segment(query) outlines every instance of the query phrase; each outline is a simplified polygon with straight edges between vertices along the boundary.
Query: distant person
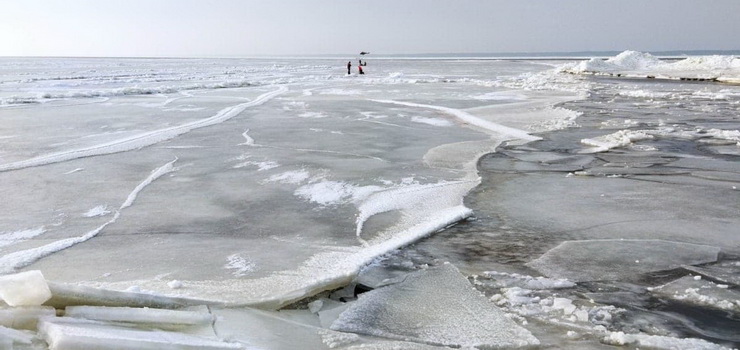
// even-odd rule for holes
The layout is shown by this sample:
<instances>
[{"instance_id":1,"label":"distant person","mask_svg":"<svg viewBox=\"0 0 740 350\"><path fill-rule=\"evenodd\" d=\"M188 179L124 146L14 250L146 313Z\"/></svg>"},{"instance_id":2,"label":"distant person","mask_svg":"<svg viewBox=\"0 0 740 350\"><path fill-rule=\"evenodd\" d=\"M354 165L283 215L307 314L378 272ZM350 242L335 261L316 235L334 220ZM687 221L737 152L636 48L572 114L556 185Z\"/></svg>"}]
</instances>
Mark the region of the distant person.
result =
<instances>
[{"instance_id":1,"label":"distant person","mask_svg":"<svg viewBox=\"0 0 740 350\"><path fill-rule=\"evenodd\" d=\"M351 73L351 61L348 61L347 66L347 74L350 75Z\"/></svg>"},{"instance_id":2,"label":"distant person","mask_svg":"<svg viewBox=\"0 0 740 350\"><path fill-rule=\"evenodd\" d=\"M363 75L364 73L362 68L362 64L360 60L360 65L359 63L358 68L359 74Z\"/></svg>"}]
</instances>

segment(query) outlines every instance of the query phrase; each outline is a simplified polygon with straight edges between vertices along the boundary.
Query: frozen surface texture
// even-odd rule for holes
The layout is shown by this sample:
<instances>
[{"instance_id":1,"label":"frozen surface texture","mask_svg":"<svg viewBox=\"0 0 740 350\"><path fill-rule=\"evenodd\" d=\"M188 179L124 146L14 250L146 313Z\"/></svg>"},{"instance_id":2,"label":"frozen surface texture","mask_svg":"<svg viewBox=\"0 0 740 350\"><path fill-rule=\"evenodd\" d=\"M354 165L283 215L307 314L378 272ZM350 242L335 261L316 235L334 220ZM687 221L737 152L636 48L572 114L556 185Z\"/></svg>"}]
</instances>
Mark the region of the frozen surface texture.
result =
<instances>
[{"instance_id":1,"label":"frozen surface texture","mask_svg":"<svg viewBox=\"0 0 740 350\"><path fill-rule=\"evenodd\" d=\"M529 346L539 344L538 340L527 330L517 325L471 286L467 279L451 264L447 264L410 275L402 282L362 294L358 301L350 306L332 325L331 329L340 331L357 333L437 345L496 348Z\"/></svg>"},{"instance_id":2,"label":"frozen surface texture","mask_svg":"<svg viewBox=\"0 0 740 350\"><path fill-rule=\"evenodd\" d=\"M6 303L11 306L28 306L41 305L51 297L51 292L41 271L33 270L15 274L0 276L0 298Z\"/></svg>"},{"instance_id":3,"label":"frozen surface texture","mask_svg":"<svg viewBox=\"0 0 740 350\"><path fill-rule=\"evenodd\" d=\"M548 277L563 278L577 282L587 281L618 280L635 276L635 274L674 269L684 265L691 265L707 263L716 261L720 250L716 247L658 240L592 240L588 241L566 241L528 264Z\"/></svg>"}]
</instances>

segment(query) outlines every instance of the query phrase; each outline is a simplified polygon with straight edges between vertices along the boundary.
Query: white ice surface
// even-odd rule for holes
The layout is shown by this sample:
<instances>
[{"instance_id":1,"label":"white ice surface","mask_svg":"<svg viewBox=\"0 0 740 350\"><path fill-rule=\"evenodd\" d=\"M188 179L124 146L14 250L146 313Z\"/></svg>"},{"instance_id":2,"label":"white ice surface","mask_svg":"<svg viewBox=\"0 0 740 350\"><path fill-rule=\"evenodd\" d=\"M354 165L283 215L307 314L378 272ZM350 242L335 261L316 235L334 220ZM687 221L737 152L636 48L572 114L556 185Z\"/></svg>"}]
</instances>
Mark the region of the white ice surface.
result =
<instances>
[{"instance_id":1,"label":"white ice surface","mask_svg":"<svg viewBox=\"0 0 740 350\"><path fill-rule=\"evenodd\" d=\"M353 303L332 325L330 329L436 345L472 347L522 347L540 344L538 340L525 329L517 325L471 286L467 279L451 264L444 265L409 275L402 282L361 294L357 302Z\"/></svg>"},{"instance_id":2,"label":"white ice surface","mask_svg":"<svg viewBox=\"0 0 740 350\"><path fill-rule=\"evenodd\" d=\"M132 205L139 193L147 186L160 177L169 173L175 170L173 165L177 160L176 159L152 171L149 176L136 186L129 194L111 219L94 229L81 236L63 239L52 242L39 247L19 251L5 255L0 258L0 273L8 273L27 265L43 257L88 240L96 236L106 227L111 224L116 222L120 216L121 211Z\"/></svg>"},{"instance_id":3,"label":"white ice surface","mask_svg":"<svg viewBox=\"0 0 740 350\"><path fill-rule=\"evenodd\" d=\"M225 108L208 118L176 126L148 132L134 136L84 148L65 151L44 155L25 160L10 163L0 164L0 172L62 162L74 159L123 152L153 145L192 131L201 128L224 122L234 117L248 108L260 105L289 90L283 86L276 90L261 95L252 101Z\"/></svg>"}]
</instances>

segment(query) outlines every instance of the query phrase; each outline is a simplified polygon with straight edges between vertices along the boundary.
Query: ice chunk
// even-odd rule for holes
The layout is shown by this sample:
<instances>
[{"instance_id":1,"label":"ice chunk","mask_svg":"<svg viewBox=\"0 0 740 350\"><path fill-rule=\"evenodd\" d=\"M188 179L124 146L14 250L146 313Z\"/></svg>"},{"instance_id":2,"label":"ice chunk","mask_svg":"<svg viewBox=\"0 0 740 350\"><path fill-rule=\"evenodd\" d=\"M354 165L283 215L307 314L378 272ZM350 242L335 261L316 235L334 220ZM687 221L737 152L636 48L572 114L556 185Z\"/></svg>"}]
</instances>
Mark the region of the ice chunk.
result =
<instances>
[{"instance_id":1,"label":"ice chunk","mask_svg":"<svg viewBox=\"0 0 740 350\"><path fill-rule=\"evenodd\" d=\"M63 308L67 306L84 305L95 306L116 306L166 308L170 309L181 308L187 306L215 304L212 302L200 300L132 292L115 291L84 286L50 282L49 287L52 293L52 298L44 304L59 308Z\"/></svg>"},{"instance_id":2,"label":"ice chunk","mask_svg":"<svg viewBox=\"0 0 740 350\"><path fill-rule=\"evenodd\" d=\"M343 303L335 302L333 303L325 303L324 308L318 312L320 322L321 326L325 328L329 328L350 305L349 303Z\"/></svg>"},{"instance_id":3,"label":"ice chunk","mask_svg":"<svg viewBox=\"0 0 740 350\"><path fill-rule=\"evenodd\" d=\"M671 337L642 334L626 334L622 332L612 332L601 341L607 344L614 345L626 345L628 344L640 347L644 347L652 349L682 349L705 350L711 350L728 349L728 348L699 339L685 338L675 338Z\"/></svg>"},{"instance_id":4,"label":"ice chunk","mask_svg":"<svg viewBox=\"0 0 740 350\"><path fill-rule=\"evenodd\" d=\"M0 276L0 298L4 300L9 306L26 306L41 305L51 297L51 293L43 274L37 270L33 270L15 274Z\"/></svg>"},{"instance_id":5,"label":"ice chunk","mask_svg":"<svg viewBox=\"0 0 740 350\"><path fill-rule=\"evenodd\" d=\"M559 289L576 287L574 283L565 279L552 279L541 277L535 277L514 273L509 273L493 271L485 271L482 277L491 279L491 281L485 280L479 283L484 283L496 288L504 288L517 287L534 290Z\"/></svg>"},{"instance_id":6,"label":"ice chunk","mask_svg":"<svg viewBox=\"0 0 740 350\"><path fill-rule=\"evenodd\" d=\"M540 344L538 340L527 330L517 325L499 309L473 288L465 277L451 264L445 265L411 274L402 282L361 294L357 302L353 303L330 327L334 330L358 333L437 345L457 346L518 347Z\"/></svg>"},{"instance_id":7,"label":"ice chunk","mask_svg":"<svg viewBox=\"0 0 740 350\"><path fill-rule=\"evenodd\" d=\"M182 333L153 330L144 330L99 322L65 318L45 318L39 324L39 333L47 342L52 350L60 350L97 349L101 350L112 349L188 349L243 349L243 345L236 343L230 343L214 339L189 335Z\"/></svg>"},{"instance_id":8,"label":"ice chunk","mask_svg":"<svg viewBox=\"0 0 740 350\"><path fill-rule=\"evenodd\" d=\"M81 306L70 306L65 309L65 316L71 317L82 318L93 320L153 324L165 324L194 325L209 324L213 322L213 318L211 314L206 312L171 310L147 308L115 307Z\"/></svg>"},{"instance_id":9,"label":"ice chunk","mask_svg":"<svg viewBox=\"0 0 740 350\"><path fill-rule=\"evenodd\" d=\"M527 264L548 277L555 278L565 278L575 282L609 280L618 280L643 273L673 269L685 265L701 264L716 261L721 248L710 246L659 240L627 240L611 239L607 240L570 241L564 242L547 252L539 258Z\"/></svg>"},{"instance_id":10,"label":"ice chunk","mask_svg":"<svg viewBox=\"0 0 740 350\"><path fill-rule=\"evenodd\" d=\"M702 275L718 282L740 286L740 270L737 265L734 265L733 262L721 262L715 265L698 267L696 266L684 266L685 269L693 273Z\"/></svg>"},{"instance_id":11,"label":"ice chunk","mask_svg":"<svg viewBox=\"0 0 740 350\"><path fill-rule=\"evenodd\" d=\"M593 146L593 148L584 152L591 153L604 152L614 148L623 147L631 144L634 142L653 138L653 136L648 134L643 131L621 130L614 133L594 138L582 139L581 142L586 145Z\"/></svg>"},{"instance_id":12,"label":"ice chunk","mask_svg":"<svg viewBox=\"0 0 740 350\"><path fill-rule=\"evenodd\" d=\"M315 316L306 310L291 312L282 311L278 312L243 308L245 309L214 309L213 312L216 316L215 329L220 336L238 341L255 349L288 350L299 349L331 349L324 341L323 333L328 331L319 327ZM306 316L313 318L314 324L310 323Z\"/></svg>"},{"instance_id":13,"label":"ice chunk","mask_svg":"<svg viewBox=\"0 0 740 350\"><path fill-rule=\"evenodd\" d=\"M725 285L719 285L710 281L694 278L699 276L685 276L661 286L650 289L653 293L682 302L701 305L723 310L740 312L740 293L730 289Z\"/></svg>"},{"instance_id":14,"label":"ice chunk","mask_svg":"<svg viewBox=\"0 0 740 350\"><path fill-rule=\"evenodd\" d=\"M53 307L45 306L30 306L28 307L0 308L0 326L11 327L9 328L35 330L37 327L37 323L40 318L48 316L55 316L56 312Z\"/></svg>"}]
</instances>

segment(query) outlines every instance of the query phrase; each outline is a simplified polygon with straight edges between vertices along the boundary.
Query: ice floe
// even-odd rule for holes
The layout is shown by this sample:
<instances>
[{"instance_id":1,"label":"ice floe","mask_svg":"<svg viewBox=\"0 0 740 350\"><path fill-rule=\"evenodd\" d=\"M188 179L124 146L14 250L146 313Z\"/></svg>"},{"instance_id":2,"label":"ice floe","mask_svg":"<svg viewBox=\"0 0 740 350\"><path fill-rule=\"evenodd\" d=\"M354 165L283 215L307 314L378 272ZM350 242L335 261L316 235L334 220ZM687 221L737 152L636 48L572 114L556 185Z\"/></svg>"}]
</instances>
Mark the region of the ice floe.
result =
<instances>
[{"instance_id":1,"label":"ice floe","mask_svg":"<svg viewBox=\"0 0 740 350\"><path fill-rule=\"evenodd\" d=\"M364 293L332 324L331 329L340 331L357 333L436 345L463 347L525 347L539 344L538 340L527 330L517 325L473 288L465 277L450 263L407 276L403 282Z\"/></svg>"},{"instance_id":2,"label":"ice floe","mask_svg":"<svg viewBox=\"0 0 740 350\"><path fill-rule=\"evenodd\" d=\"M713 262L717 260L721 248L710 246L658 240L609 239L606 240L567 241L550 250L537 259L527 264L547 276L557 278L565 278L575 282L586 281L617 280L633 277L642 273L674 269L686 265L693 265Z\"/></svg>"},{"instance_id":3,"label":"ice floe","mask_svg":"<svg viewBox=\"0 0 740 350\"><path fill-rule=\"evenodd\" d=\"M725 284L719 284L702 279L698 276L685 276L681 278L660 286L649 289L654 294L682 302L724 310L736 312L740 312L740 293L731 289Z\"/></svg>"}]
</instances>

